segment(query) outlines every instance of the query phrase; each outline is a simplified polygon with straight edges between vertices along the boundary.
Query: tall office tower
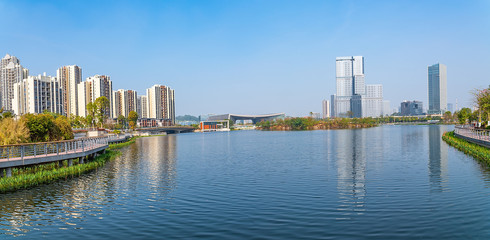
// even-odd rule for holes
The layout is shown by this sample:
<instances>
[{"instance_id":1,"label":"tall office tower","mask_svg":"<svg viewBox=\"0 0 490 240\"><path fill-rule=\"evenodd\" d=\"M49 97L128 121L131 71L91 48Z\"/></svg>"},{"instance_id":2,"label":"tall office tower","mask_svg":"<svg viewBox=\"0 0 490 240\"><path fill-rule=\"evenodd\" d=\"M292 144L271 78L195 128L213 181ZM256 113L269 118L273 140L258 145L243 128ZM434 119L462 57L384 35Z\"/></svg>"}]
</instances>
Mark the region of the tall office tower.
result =
<instances>
[{"instance_id":1,"label":"tall office tower","mask_svg":"<svg viewBox=\"0 0 490 240\"><path fill-rule=\"evenodd\" d=\"M147 109L148 111L147 103L148 105L147 96L140 96L139 98L138 96L137 109L139 111L137 111L139 118L148 118L148 114Z\"/></svg>"},{"instance_id":2,"label":"tall office tower","mask_svg":"<svg viewBox=\"0 0 490 240\"><path fill-rule=\"evenodd\" d=\"M331 114L330 116L330 101L326 100L323 100L322 103L322 114L323 112L322 117L323 119L330 118Z\"/></svg>"},{"instance_id":3,"label":"tall office tower","mask_svg":"<svg viewBox=\"0 0 490 240\"><path fill-rule=\"evenodd\" d=\"M108 118L113 118L112 107L112 101L113 97L112 90L112 82L109 76L103 75L95 75L86 79L86 81L78 84L76 88L80 88L77 95L79 104L78 105L78 116L86 116L87 112L86 109L86 105L91 102L94 103L97 98L104 96L108 99L109 105L105 111Z\"/></svg>"},{"instance_id":4,"label":"tall office tower","mask_svg":"<svg viewBox=\"0 0 490 240\"><path fill-rule=\"evenodd\" d=\"M63 114L62 101L61 103L62 91L59 83L55 77L48 76L44 75L32 76L28 76L28 78L14 84L13 110L15 114L20 115L28 113L42 113L46 111L54 113Z\"/></svg>"},{"instance_id":5,"label":"tall office tower","mask_svg":"<svg viewBox=\"0 0 490 240\"><path fill-rule=\"evenodd\" d=\"M443 64L438 63L428 67L428 93L429 105L428 114L438 114L442 113L446 110L447 106L447 67Z\"/></svg>"},{"instance_id":6,"label":"tall office tower","mask_svg":"<svg viewBox=\"0 0 490 240\"><path fill-rule=\"evenodd\" d=\"M336 94L332 96L332 103L334 107L332 109L333 116L340 117L348 117L353 114L353 110L351 101L354 95L361 95L365 94L364 65L364 58L361 56L355 56L351 57L336 57Z\"/></svg>"},{"instance_id":7,"label":"tall office tower","mask_svg":"<svg viewBox=\"0 0 490 240\"><path fill-rule=\"evenodd\" d=\"M146 94L147 92L147 106L148 118L163 119L171 120L171 124L175 124L175 105L174 90L173 90L166 86L160 85L155 85L147 89Z\"/></svg>"},{"instance_id":8,"label":"tall office tower","mask_svg":"<svg viewBox=\"0 0 490 240\"><path fill-rule=\"evenodd\" d=\"M28 76L28 70L22 67L18 58L17 57L6 54L4 58L1 59L0 68L0 108L2 108L6 111L12 111L13 109L12 101L14 96L14 84L18 83Z\"/></svg>"},{"instance_id":9,"label":"tall office tower","mask_svg":"<svg viewBox=\"0 0 490 240\"><path fill-rule=\"evenodd\" d=\"M78 115L78 85L82 80L82 72L81 68L75 65L67 66L60 67L57 71L57 78L61 85L62 91L63 97L62 95L62 100L64 112L67 117L69 117L72 115Z\"/></svg>"},{"instance_id":10,"label":"tall office tower","mask_svg":"<svg viewBox=\"0 0 490 240\"><path fill-rule=\"evenodd\" d=\"M116 118L121 115L127 118L129 116L129 112L133 111L137 111L137 95L136 91L132 90L128 90L120 89L118 90L113 92L113 108L112 106L113 113L113 117Z\"/></svg>"}]
</instances>

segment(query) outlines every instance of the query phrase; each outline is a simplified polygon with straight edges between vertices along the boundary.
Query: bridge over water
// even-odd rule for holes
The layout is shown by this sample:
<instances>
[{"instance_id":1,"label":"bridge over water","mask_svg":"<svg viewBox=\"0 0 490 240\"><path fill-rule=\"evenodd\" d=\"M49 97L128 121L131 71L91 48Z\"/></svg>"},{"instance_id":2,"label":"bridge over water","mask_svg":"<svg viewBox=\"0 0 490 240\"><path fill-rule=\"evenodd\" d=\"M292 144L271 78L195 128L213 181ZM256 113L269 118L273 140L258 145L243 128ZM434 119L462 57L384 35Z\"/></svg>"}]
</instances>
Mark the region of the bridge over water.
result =
<instances>
[{"instance_id":1,"label":"bridge over water","mask_svg":"<svg viewBox=\"0 0 490 240\"><path fill-rule=\"evenodd\" d=\"M189 126L167 126L163 127L145 128L138 128L135 130L140 132L159 133L164 133L162 132L169 133L181 133L190 132L194 131L194 128Z\"/></svg>"}]
</instances>

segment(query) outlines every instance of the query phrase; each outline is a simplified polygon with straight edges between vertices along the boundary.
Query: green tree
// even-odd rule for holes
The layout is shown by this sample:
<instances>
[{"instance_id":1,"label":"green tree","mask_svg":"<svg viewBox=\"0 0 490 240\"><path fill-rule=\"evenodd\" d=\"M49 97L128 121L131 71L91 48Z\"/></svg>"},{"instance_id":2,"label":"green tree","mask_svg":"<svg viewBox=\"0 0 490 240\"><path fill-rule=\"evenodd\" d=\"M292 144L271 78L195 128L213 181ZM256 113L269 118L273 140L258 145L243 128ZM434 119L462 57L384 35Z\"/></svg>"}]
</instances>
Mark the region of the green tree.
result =
<instances>
[{"instance_id":1,"label":"green tree","mask_svg":"<svg viewBox=\"0 0 490 240\"><path fill-rule=\"evenodd\" d=\"M137 112L134 111L130 111L132 112L129 112L128 117L129 125L132 130L134 130L136 128L136 124L139 116L138 116Z\"/></svg>"},{"instance_id":2,"label":"green tree","mask_svg":"<svg viewBox=\"0 0 490 240\"><path fill-rule=\"evenodd\" d=\"M457 115L459 123L461 124L465 124L470 118L472 114L472 113L471 109L467 108L462 108L458 113Z\"/></svg>"},{"instance_id":3,"label":"green tree","mask_svg":"<svg viewBox=\"0 0 490 240\"><path fill-rule=\"evenodd\" d=\"M105 96L101 96L96 99L94 103L95 103L96 109L96 117L101 128L103 125L108 117L110 109L109 110L110 104L109 100Z\"/></svg>"},{"instance_id":4,"label":"green tree","mask_svg":"<svg viewBox=\"0 0 490 240\"><path fill-rule=\"evenodd\" d=\"M443 116L445 122L452 122L452 115L450 111L446 111Z\"/></svg>"},{"instance_id":5,"label":"green tree","mask_svg":"<svg viewBox=\"0 0 490 240\"><path fill-rule=\"evenodd\" d=\"M96 111L97 113L97 108L95 104L91 102L87 104L86 108L88 113L86 119L87 125L91 127L94 127L95 115Z\"/></svg>"},{"instance_id":6,"label":"green tree","mask_svg":"<svg viewBox=\"0 0 490 240\"><path fill-rule=\"evenodd\" d=\"M119 115L117 119L118 128L125 128L126 124L126 119L123 115Z\"/></svg>"},{"instance_id":7,"label":"green tree","mask_svg":"<svg viewBox=\"0 0 490 240\"><path fill-rule=\"evenodd\" d=\"M475 95L476 99L476 102L480 111L482 111L479 113L487 116L487 121L490 121L490 111L490 89L485 89L481 90L477 90Z\"/></svg>"},{"instance_id":8,"label":"green tree","mask_svg":"<svg viewBox=\"0 0 490 240\"><path fill-rule=\"evenodd\" d=\"M59 130L59 135L57 136L56 137L57 140L67 140L72 139L75 137L74 136L70 122L69 122L67 117L63 116L58 116L54 121L55 125L57 126L60 131Z\"/></svg>"}]
</instances>

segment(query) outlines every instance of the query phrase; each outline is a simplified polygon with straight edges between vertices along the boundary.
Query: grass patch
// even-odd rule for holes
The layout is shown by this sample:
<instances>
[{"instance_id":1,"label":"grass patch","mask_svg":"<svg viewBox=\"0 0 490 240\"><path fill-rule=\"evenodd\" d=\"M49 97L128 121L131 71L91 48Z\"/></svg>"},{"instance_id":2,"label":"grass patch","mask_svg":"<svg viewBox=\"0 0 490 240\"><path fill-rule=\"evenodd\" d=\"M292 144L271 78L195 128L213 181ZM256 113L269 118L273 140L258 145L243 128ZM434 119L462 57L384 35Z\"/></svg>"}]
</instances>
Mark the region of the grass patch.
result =
<instances>
[{"instance_id":1,"label":"grass patch","mask_svg":"<svg viewBox=\"0 0 490 240\"><path fill-rule=\"evenodd\" d=\"M486 164L490 167L490 149L467 141L462 139L455 136L453 131L450 132L445 132L442 137L443 140L451 146L452 146L463 152L468 155L469 155Z\"/></svg>"},{"instance_id":2,"label":"grass patch","mask_svg":"<svg viewBox=\"0 0 490 240\"><path fill-rule=\"evenodd\" d=\"M29 167L21 168L12 168L12 177L6 177L0 178L0 193L9 192L29 188L63 179L74 178L86 173L93 171L105 165L105 163L122 154L117 149L127 146L135 142L136 138L132 138L128 141L123 143L110 145L108 149L102 154L84 164L79 164L78 160L74 160L72 166L67 166L67 160L63 161L63 166L60 167L57 162Z\"/></svg>"}]
</instances>

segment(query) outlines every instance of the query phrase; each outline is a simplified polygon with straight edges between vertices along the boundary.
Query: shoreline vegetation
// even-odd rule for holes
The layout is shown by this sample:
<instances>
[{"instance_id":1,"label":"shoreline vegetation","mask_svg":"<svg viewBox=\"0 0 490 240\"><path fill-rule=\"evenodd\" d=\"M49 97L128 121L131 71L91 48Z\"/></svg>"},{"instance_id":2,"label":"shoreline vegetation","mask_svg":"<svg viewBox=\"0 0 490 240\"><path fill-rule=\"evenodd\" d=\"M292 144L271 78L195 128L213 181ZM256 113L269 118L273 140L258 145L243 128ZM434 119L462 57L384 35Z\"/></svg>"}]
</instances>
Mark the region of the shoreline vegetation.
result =
<instances>
[{"instance_id":1,"label":"shoreline vegetation","mask_svg":"<svg viewBox=\"0 0 490 240\"><path fill-rule=\"evenodd\" d=\"M95 171L99 168L104 166L107 162L112 160L116 157L121 155L121 153L118 149L125 147L134 143L138 137L133 137L124 143L114 144L109 146L104 153L89 161L83 164L79 164L79 159L74 160L72 166L68 166L67 160L62 161L64 166L59 166L57 162L46 164L27 167L13 168L11 177L4 177L0 178L0 193L12 192L17 190L26 189L64 179L69 179L81 176L83 174Z\"/></svg>"},{"instance_id":2,"label":"shoreline vegetation","mask_svg":"<svg viewBox=\"0 0 490 240\"><path fill-rule=\"evenodd\" d=\"M334 129L347 129L366 128L378 126L378 123L374 119L370 118L338 118L327 120L319 120L311 118L289 118L287 119L278 119L274 121L263 121L256 124L257 129L260 130L284 131L295 130L311 130Z\"/></svg>"},{"instance_id":3,"label":"shoreline vegetation","mask_svg":"<svg viewBox=\"0 0 490 240\"><path fill-rule=\"evenodd\" d=\"M452 132L445 132L442 137L443 140L451 146L473 157L479 161L486 164L488 166L490 166L490 149L467 141L463 139L459 138L454 135L454 131L450 131Z\"/></svg>"}]
</instances>

